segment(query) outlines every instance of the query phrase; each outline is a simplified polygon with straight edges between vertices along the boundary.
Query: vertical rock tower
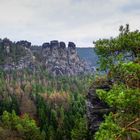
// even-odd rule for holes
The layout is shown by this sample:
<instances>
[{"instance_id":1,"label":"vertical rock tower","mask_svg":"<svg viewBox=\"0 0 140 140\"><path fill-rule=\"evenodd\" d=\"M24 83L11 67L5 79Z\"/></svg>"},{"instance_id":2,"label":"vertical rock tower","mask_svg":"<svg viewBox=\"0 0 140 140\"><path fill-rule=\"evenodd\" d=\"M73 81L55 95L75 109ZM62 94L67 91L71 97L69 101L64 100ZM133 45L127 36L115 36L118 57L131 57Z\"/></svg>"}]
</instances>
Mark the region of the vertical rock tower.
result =
<instances>
[{"instance_id":1,"label":"vertical rock tower","mask_svg":"<svg viewBox=\"0 0 140 140\"><path fill-rule=\"evenodd\" d=\"M41 50L42 60L44 61L46 69L55 76L60 75L67 75L69 76L74 75L85 74L90 72L90 67L86 62L79 58L78 54L77 53L76 46L73 42L69 42L67 48L66 45L64 42L59 42L56 40L55 40L48 43L44 43L42 46L42 52Z\"/></svg>"}]
</instances>

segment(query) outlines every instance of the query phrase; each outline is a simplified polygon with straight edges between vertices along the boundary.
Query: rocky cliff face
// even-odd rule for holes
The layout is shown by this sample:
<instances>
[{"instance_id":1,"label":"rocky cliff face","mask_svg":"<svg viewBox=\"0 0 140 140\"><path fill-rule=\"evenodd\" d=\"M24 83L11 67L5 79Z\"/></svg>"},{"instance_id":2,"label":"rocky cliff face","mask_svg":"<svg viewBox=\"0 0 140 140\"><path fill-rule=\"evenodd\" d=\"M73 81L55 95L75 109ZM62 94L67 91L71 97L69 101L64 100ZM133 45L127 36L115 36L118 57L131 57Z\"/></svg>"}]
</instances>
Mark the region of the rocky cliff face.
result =
<instances>
[{"instance_id":1,"label":"rocky cliff face","mask_svg":"<svg viewBox=\"0 0 140 140\"><path fill-rule=\"evenodd\" d=\"M97 82L97 83L95 82L89 91L87 97L87 103L86 101L87 111L88 127L89 131L91 136L95 134L95 133L98 129L101 123L104 119L104 115L109 113L109 112L114 110L110 108L109 109L108 105L99 99L96 93L96 89L102 89L108 91L110 90L110 86L113 84L109 81L105 81L107 80L100 82L101 83Z\"/></svg>"},{"instance_id":2,"label":"rocky cliff face","mask_svg":"<svg viewBox=\"0 0 140 140\"><path fill-rule=\"evenodd\" d=\"M85 74L91 72L91 68L90 67L86 62L79 58L78 54L77 53L76 46L73 42L69 42L68 45L68 47L66 47L66 44L64 42L52 41L49 43L44 43L42 46L42 52L41 50L42 59L44 62L47 70L51 73L53 73L54 76L59 75L68 75L68 76L72 75Z\"/></svg>"},{"instance_id":3,"label":"rocky cliff face","mask_svg":"<svg viewBox=\"0 0 140 140\"><path fill-rule=\"evenodd\" d=\"M78 56L76 46L73 42L69 42L67 48L65 43L63 42L59 42L56 40L52 41L49 43L45 43L41 46L32 46L30 42L26 41L22 40L24 41L13 42L8 39L2 39L4 40L0 40L0 49L2 53L0 54L1 60L3 59L5 60L0 62L0 67L4 68L4 70L15 70L13 69L21 70L25 68L29 68L36 71L39 66L43 66L43 68L47 69L47 71L55 76L59 75L60 76L65 75L69 76L74 75L85 74L93 72L91 67L87 62L83 60Z\"/></svg>"},{"instance_id":4,"label":"rocky cliff face","mask_svg":"<svg viewBox=\"0 0 140 140\"><path fill-rule=\"evenodd\" d=\"M20 70L26 68L32 68L33 64L33 61L34 57L32 51L30 50L31 44L30 42L26 41L13 42L6 38L2 40L0 40L0 68L3 68L5 71L10 70L16 70L14 69Z\"/></svg>"}]
</instances>

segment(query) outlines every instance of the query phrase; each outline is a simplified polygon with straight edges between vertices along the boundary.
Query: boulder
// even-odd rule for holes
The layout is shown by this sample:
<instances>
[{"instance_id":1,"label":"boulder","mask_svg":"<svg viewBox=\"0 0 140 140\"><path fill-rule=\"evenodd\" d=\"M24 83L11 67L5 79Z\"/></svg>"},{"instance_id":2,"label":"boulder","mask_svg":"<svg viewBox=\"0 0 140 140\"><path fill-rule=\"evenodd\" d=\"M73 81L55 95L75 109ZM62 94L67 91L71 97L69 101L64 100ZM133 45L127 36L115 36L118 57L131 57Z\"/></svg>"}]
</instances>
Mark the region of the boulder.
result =
<instances>
[{"instance_id":1,"label":"boulder","mask_svg":"<svg viewBox=\"0 0 140 140\"><path fill-rule=\"evenodd\" d=\"M47 42L45 43L42 44L42 49L50 48L50 43Z\"/></svg>"},{"instance_id":2,"label":"boulder","mask_svg":"<svg viewBox=\"0 0 140 140\"><path fill-rule=\"evenodd\" d=\"M65 49L66 49L66 46L65 42L60 42L60 48Z\"/></svg>"},{"instance_id":3,"label":"boulder","mask_svg":"<svg viewBox=\"0 0 140 140\"><path fill-rule=\"evenodd\" d=\"M68 43L68 48L75 49L76 49L76 47L75 43L71 42Z\"/></svg>"},{"instance_id":4,"label":"boulder","mask_svg":"<svg viewBox=\"0 0 140 140\"><path fill-rule=\"evenodd\" d=\"M58 47L59 46L59 42L56 40L54 40L50 42L51 47L55 47L53 46Z\"/></svg>"}]
</instances>

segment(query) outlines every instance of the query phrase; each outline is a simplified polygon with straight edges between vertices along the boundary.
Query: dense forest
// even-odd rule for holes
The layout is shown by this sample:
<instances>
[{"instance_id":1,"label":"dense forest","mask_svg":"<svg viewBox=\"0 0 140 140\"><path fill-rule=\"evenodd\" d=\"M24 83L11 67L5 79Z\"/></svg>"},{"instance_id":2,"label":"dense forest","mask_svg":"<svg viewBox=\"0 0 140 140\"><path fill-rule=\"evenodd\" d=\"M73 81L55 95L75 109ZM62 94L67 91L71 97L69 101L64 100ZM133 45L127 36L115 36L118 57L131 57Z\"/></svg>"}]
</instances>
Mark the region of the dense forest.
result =
<instances>
[{"instance_id":1,"label":"dense forest","mask_svg":"<svg viewBox=\"0 0 140 140\"><path fill-rule=\"evenodd\" d=\"M126 27L121 26L119 35L114 38L97 40L95 43L95 50L99 58L99 67L97 73L92 74L73 76L52 76L42 67L36 71L26 68L21 70L5 71L1 68L0 73L0 140L7 140L139 140L140 138L140 33L138 30L134 31L129 31L129 25L124 26ZM104 116L104 120L95 134L89 134L86 113L86 104L88 89L98 83L102 84L106 80L110 81L109 90L97 89L96 91L97 95L101 101L106 103L112 111ZM11 47L13 53L10 54L12 59L18 60L21 55L25 56L24 48ZM4 53L0 53L0 63L4 64L6 60L6 52ZM0 49L4 49L1 46ZM18 49L22 49L19 52Z\"/></svg>"},{"instance_id":2,"label":"dense forest","mask_svg":"<svg viewBox=\"0 0 140 140\"><path fill-rule=\"evenodd\" d=\"M46 72L48 71L41 71L37 73L32 73L32 71L25 70L23 71L14 71L11 73L6 73L2 71L0 77L0 94L1 92L0 101L1 99L0 106L1 122L0 129L1 127L0 136L2 140L8 137L13 137L13 139L19 138L22 139L42 139L40 140L46 139L50 140L75 139L84 139L88 137L88 133L86 123L86 115L85 117L86 107L85 105L86 95L89 83L94 79L94 76L89 76L69 77L53 77ZM33 119L32 121L29 117Z\"/></svg>"}]
</instances>

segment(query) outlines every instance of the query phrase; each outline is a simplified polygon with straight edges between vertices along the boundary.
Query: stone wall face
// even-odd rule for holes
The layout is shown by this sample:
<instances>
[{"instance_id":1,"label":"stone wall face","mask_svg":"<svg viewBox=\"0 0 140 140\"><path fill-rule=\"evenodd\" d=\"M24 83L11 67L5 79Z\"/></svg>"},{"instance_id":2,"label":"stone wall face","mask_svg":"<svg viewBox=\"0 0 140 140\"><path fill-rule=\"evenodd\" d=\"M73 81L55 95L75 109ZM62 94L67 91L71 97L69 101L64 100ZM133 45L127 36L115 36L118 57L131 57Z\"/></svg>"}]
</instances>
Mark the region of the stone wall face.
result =
<instances>
[{"instance_id":1,"label":"stone wall face","mask_svg":"<svg viewBox=\"0 0 140 140\"><path fill-rule=\"evenodd\" d=\"M109 113L109 112L114 110L108 106L105 102L101 101L96 93L96 89L102 89L108 91L110 90L110 86L113 84L109 81L103 81L103 82L97 85L98 84L93 85L91 89L89 91L87 95L87 100L86 102L87 112L88 128L91 136L95 134L95 133L98 129L101 123L104 119L104 115Z\"/></svg>"}]
</instances>

